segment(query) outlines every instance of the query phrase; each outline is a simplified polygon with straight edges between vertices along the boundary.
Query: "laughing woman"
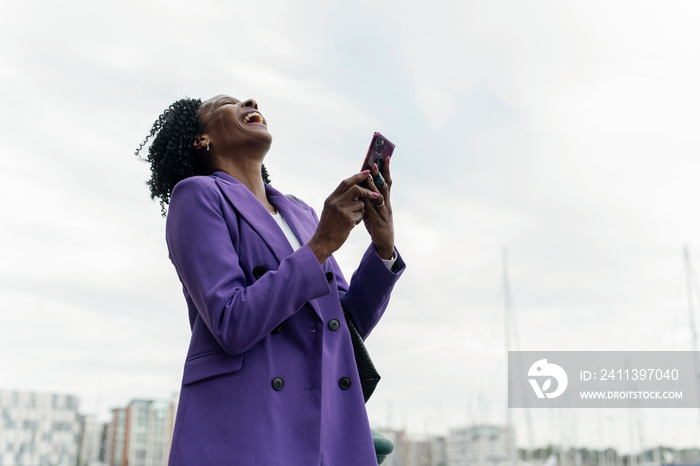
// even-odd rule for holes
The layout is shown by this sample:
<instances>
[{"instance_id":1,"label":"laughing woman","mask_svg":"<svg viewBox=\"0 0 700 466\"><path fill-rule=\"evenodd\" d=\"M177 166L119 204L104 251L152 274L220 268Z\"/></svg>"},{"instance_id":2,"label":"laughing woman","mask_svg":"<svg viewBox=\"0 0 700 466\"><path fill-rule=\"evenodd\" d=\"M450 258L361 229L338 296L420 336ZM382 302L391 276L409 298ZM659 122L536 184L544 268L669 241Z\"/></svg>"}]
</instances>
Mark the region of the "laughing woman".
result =
<instances>
[{"instance_id":1,"label":"laughing woman","mask_svg":"<svg viewBox=\"0 0 700 466\"><path fill-rule=\"evenodd\" d=\"M170 256L183 287L192 334L187 354L169 461L170 466L212 465L361 466L377 464L352 345L341 301L364 339L374 327L387 307L391 290L405 267L394 246L389 163L381 168L386 182L378 189L371 181L376 167L345 179L325 201L320 220L307 204L284 195L270 186L263 162L273 140L256 102L220 95L205 101L186 99L175 102L159 116L146 139L153 138L146 159L151 165L150 196L159 199L164 215L167 207L166 238ZM372 241L348 284L331 254L343 245L351 230L363 220Z\"/></svg>"}]
</instances>

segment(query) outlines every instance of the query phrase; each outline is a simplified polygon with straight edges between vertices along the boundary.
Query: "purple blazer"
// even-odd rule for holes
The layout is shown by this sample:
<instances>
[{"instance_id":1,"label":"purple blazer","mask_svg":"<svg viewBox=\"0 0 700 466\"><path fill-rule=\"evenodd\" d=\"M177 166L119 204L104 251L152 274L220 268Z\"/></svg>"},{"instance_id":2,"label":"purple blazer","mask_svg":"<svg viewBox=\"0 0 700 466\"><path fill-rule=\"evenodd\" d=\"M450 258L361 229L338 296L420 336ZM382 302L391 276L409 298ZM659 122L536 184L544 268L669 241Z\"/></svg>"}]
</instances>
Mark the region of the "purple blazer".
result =
<instances>
[{"instance_id":1,"label":"purple blazer","mask_svg":"<svg viewBox=\"0 0 700 466\"><path fill-rule=\"evenodd\" d=\"M266 185L268 198L283 216L304 246L294 252L274 219L246 187L228 174L218 171L210 176L189 177L177 184L172 193L165 234L171 258L183 286L192 333L185 366L170 455L169 466L217 465L274 466L361 466L377 464L349 334L339 298L343 301L364 338L368 335L383 314L392 289L404 266L400 256L393 272L385 266L371 244L348 285L332 256L321 266L306 244L315 231L318 220L313 210Z\"/></svg>"}]
</instances>

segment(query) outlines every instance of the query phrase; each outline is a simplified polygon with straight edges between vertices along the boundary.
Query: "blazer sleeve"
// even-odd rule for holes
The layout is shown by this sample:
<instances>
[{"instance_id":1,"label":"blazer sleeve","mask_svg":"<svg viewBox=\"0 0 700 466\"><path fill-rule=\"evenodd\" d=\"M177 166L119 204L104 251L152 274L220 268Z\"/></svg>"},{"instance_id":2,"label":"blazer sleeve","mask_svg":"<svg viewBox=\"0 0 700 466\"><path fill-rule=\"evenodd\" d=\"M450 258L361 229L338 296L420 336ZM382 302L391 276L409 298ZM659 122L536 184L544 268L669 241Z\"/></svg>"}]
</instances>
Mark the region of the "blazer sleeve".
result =
<instances>
[{"instance_id":1,"label":"blazer sleeve","mask_svg":"<svg viewBox=\"0 0 700 466\"><path fill-rule=\"evenodd\" d=\"M266 273L252 285L246 285L245 275L239 264L239 257L231 238L239 234L230 230L223 213L221 195L209 177L190 177L177 184L172 193L166 227L166 239L171 259L182 283L207 327L222 348L231 355L241 354L269 335L275 327L297 312L310 300L330 294L330 288L318 260L308 246L304 246L280 262L279 269Z\"/></svg>"},{"instance_id":2,"label":"blazer sleeve","mask_svg":"<svg viewBox=\"0 0 700 466\"><path fill-rule=\"evenodd\" d=\"M331 263L332 268L336 270L338 292L343 303L363 339L367 337L380 320L388 305L391 293L396 282L405 269L405 262L396 248L397 259L390 271L386 265L379 256L374 245L370 244L363 256L358 267L352 276L349 284L345 281L338 265L333 256L328 259ZM311 211L316 223L319 221L316 212L307 205L303 204Z\"/></svg>"},{"instance_id":3,"label":"blazer sleeve","mask_svg":"<svg viewBox=\"0 0 700 466\"><path fill-rule=\"evenodd\" d=\"M366 339L383 315L388 305L391 293L396 282L405 269L405 264L397 249L397 260L391 270L386 266L379 256L374 245L370 244L362 258L360 264L352 276L346 293L341 293L341 297L362 338Z\"/></svg>"}]
</instances>

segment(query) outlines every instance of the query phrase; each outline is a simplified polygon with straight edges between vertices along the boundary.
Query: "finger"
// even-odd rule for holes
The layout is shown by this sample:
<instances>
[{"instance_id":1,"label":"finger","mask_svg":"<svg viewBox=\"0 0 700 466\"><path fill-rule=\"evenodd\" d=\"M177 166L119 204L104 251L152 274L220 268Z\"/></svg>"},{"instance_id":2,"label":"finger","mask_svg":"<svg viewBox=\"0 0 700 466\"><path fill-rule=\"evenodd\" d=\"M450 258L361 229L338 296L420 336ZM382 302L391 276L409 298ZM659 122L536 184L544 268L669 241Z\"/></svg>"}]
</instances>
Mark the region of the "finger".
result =
<instances>
[{"instance_id":1,"label":"finger","mask_svg":"<svg viewBox=\"0 0 700 466\"><path fill-rule=\"evenodd\" d=\"M366 217L375 213L374 210L372 202L367 199L363 198L362 199L364 208L365 216Z\"/></svg>"},{"instance_id":2,"label":"finger","mask_svg":"<svg viewBox=\"0 0 700 466\"><path fill-rule=\"evenodd\" d=\"M370 172L369 168L361 172L354 175L342 181L335 190L333 194L342 194L346 192L354 186L361 182L369 177Z\"/></svg>"},{"instance_id":3,"label":"finger","mask_svg":"<svg viewBox=\"0 0 700 466\"><path fill-rule=\"evenodd\" d=\"M384 221L386 217L385 205L383 203L383 197L373 201L371 201L363 198L364 204L365 219L374 220L380 220Z\"/></svg>"},{"instance_id":4,"label":"finger","mask_svg":"<svg viewBox=\"0 0 700 466\"><path fill-rule=\"evenodd\" d=\"M365 215L364 212L365 212L364 208L363 208L358 211L353 212L352 214L352 218L355 226L359 224L363 219Z\"/></svg>"},{"instance_id":5,"label":"finger","mask_svg":"<svg viewBox=\"0 0 700 466\"><path fill-rule=\"evenodd\" d=\"M384 176L380 173L377 162L370 167L370 171L372 183L372 186L377 189L375 191L380 192L385 183Z\"/></svg>"},{"instance_id":6,"label":"finger","mask_svg":"<svg viewBox=\"0 0 700 466\"><path fill-rule=\"evenodd\" d=\"M382 174L384 178L387 189L389 189L392 183L392 180L390 170L390 163L391 157L384 158L384 162L382 166Z\"/></svg>"},{"instance_id":7,"label":"finger","mask_svg":"<svg viewBox=\"0 0 700 466\"><path fill-rule=\"evenodd\" d=\"M385 182L379 189L374 182L374 178L379 175L378 166L374 164L370 167L371 175L368 179L368 184L370 189L374 192L380 194L380 195L375 198L373 205L376 208L381 207L385 205L385 196L382 191L388 195L388 193Z\"/></svg>"},{"instance_id":8,"label":"finger","mask_svg":"<svg viewBox=\"0 0 700 466\"><path fill-rule=\"evenodd\" d=\"M372 200L376 200L382 196L379 192L371 190L361 186L357 185L353 185L348 189L344 195L345 196L350 199L358 198Z\"/></svg>"},{"instance_id":9,"label":"finger","mask_svg":"<svg viewBox=\"0 0 700 466\"><path fill-rule=\"evenodd\" d=\"M384 158L384 162L381 167L382 176L384 177L384 185L380 189L384 199L385 204L383 206L390 214L391 210L391 204L390 195L392 184L392 179L390 169L390 163L391 157ZM379 202L377 203L381 205L383 203Z\"/></svg>"},{"instance_id":10,"label":"finger","mask_svg":"<svg viewBox=\"0 0 700 466\"><path fill-rule=\"evenodd\" d=\"M352 201L350 209L350 211L354 213L357 212L362 212L366 208L366 204L364 200L364 198L356 198L356 199Z\"/></svg>"},{"instance_id":11,"label":"finger","mask_svg":"<svg viewBox=\"0 0 700 466\"><path fill-rule=\"evenodd\" d=\"M380 171L379 166L384 165L384 159L377 159L377 161L370 167L372 178L374 185L377 189L379 191L383 189L385 184L385 179Z\"/></svg>"},{"instance_id":12,"label":"finger","mask_svg":"<svg viewBox=\"0 0 700 466\"><path fill-rule=\"evenodd\" d=\"M379 176L380 176L377 168L376 164L373 164L370 168L370 174L367 179L366 185L371 191L379 193L379 190L376 185L375 179Z\"/></svg>"},{"instance_id":13,"label":"finger","mask_svg":"<svg viewBox=\"0 0 700 466\"><path fill-rule=\"evenodd\" d=\"M375 210L383 209L387 209L386 201L389 199L383 195L381 195L374 201L373 206Z\"/></svg>"}]
</instances>

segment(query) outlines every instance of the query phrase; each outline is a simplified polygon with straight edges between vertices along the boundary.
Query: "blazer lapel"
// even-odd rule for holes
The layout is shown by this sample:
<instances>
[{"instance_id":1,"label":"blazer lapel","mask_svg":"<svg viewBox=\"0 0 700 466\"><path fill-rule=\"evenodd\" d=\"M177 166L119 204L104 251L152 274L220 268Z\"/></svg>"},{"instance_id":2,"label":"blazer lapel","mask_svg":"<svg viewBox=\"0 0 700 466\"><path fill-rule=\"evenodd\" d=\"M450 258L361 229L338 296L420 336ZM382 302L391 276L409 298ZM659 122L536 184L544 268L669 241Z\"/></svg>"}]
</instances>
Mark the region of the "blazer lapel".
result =
<instances>
[{"instance_id":1,"label":"blazer lapel","mask_svg":"<svg viewBox=\"0 0 700 466\"><path fill-rule=\"evenodd\" d=\"M279 262L293 252L291 246L275 221L270 214L253 194L240 182L226 173L216 170L213 174L222 192L237 212L246 219L249 224L260 236L276 257Z\"/></svg>"},{"instance_id":2,"label":"blazer lapel","mask_svg":"<svg viewBox=\"0 0 700 466\"><path fill-rule=\"evenodd\" d=\"M285 195L268 185L266 185L268 198L285 220L297 237L302 245L306 244L315 233L316 223L312 213L307 207L286 195Z\"/></svg>"}]
</instances>

